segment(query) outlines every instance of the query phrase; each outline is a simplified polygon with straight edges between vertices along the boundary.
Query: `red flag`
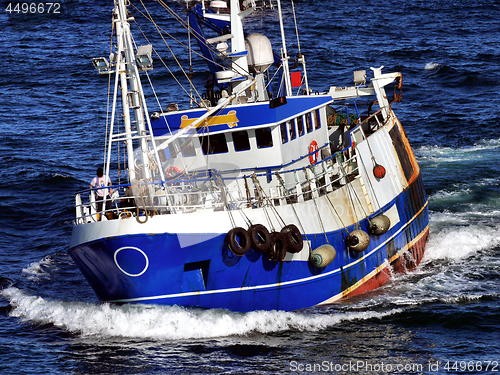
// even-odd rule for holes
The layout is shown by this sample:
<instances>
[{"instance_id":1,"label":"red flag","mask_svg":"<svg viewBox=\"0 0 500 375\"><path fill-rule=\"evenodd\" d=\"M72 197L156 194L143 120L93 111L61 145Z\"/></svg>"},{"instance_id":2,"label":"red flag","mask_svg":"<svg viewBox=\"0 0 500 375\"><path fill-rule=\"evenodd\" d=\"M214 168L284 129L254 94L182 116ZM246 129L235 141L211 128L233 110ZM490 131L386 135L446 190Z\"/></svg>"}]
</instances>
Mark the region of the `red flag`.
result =
<instances>
[{"instance_id":1,"label":"red flag","mask_svg":"<svg viewBox=\"0 0 500 375\"><path fill-rule=\"evenodd\" d=\"M294 87L299 87L302 85L301 76L301 72L299 71L295 72L290 73L291 81L291 86Z\"/></svg>"}]
</instances>

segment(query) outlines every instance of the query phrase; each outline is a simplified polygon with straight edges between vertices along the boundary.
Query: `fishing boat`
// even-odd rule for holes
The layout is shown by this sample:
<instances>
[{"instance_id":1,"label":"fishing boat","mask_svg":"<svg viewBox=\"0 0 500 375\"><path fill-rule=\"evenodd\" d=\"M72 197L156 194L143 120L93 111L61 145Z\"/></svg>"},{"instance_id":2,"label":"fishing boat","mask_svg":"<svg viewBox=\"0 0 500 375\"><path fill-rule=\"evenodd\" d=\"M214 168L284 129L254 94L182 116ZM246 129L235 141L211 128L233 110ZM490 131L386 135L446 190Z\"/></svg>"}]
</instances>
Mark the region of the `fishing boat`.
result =
<instances>
[{"instance_id":1,"label":"fishing boat","mask_svg":"<svg viewBox=\"0 0 500 375\"><path fill-rule=\"evenodd\" d=\"M189 87L181 92L188 97L166 105L154 99L154 90L145 91L153 77L150 70L166 65L164 56L142 34L142 28L133 35L131 29L141 19L153 22L161 41L172 35L143 3L135 6L129 1L115 0L112 19L114 41L111 56L91 59L99 73L109 75L112 87L103 168L116 184L92 188L76 193L76 212L69 253L101 301L113 303L148 303L226 309L234 311L271 310L295 310L330 304L341 299L375 289L389 280L393 272L411 271L421 262L429 229L428 204L419 167L403 127L393 111L393 103L401 100L402 76L400 72L382 72L383 67L353 72L352 85L313 89L308 79L304 54L288 55L283 13L296 15L293 2L245 0L183 2L188 14L177 15L172 6L160 1L161 7L177 21L188 37L178 45L185 47L187 56L199 56L208 63L203 87L196 89L192 72L180 63L177 71L185 77ZM277 49L263 33L245 33L248 17L255 11L276 13ZM159 85L173 85L163 75Z\"/></svg>"}]
</instances>

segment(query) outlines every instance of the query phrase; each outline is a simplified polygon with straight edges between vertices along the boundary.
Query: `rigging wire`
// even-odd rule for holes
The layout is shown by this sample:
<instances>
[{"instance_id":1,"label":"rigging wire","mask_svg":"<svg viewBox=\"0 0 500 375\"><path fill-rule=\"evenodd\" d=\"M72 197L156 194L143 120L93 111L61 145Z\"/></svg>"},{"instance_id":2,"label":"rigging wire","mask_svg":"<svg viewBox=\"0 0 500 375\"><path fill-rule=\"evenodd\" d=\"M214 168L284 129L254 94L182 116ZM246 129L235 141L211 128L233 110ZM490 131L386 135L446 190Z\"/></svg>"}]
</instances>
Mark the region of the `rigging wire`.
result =
<instances>
[{"instance_id":1,"label":"rigging wire","mask_svg":"<svg viewBox=\"0 0 500 375\"><path fill-rule=\"evenodd\" d=\"M112 73L108 74L108 90L107 99L106 120L105 141L104 151L103 158L103 166L106 162L106 157L108 141L108 129L110 120L109 117L110 108L111 88L111 77ZM115 27L114 26L114 21L112 24L112 29L110 39L110 55L111 55L113 48L113 39ZM118 69L118 66L115 68Z\"/></svg>"},{"instance_id":2,"label":"rigging wire","mask_svg":"<svg viewBox=\"0 0 500 375\"><path fill-rule=\"evenodd\" d=\"M187 16L188 32L188 41L189 61L189 79L192 80L193 76L192 58L191 37L191 29L189 15L189 10L188 1L186 1L186 7L187 13L186 11ZM190 87L190 108L193 108L192 91L191 85Z\"/></svg>"},{"instance_id":3,"label":"rigging wire","mask_svg":"<svg viewBox=\"0 0 500 375\"><path fill-rule=\"evenodd\" d=\"M160 111L164 112L163 111L161 104L158 97L156 93L153 85L147 70L144 70L145 73L147 77L155 98L160 109ZM146 36L143 32L142 30L135 20L133 21L143 36L149 44L151 44ZM131 34L131 38L134 45L137 51L137 45L134 37ZM158 54L154 48L155 47L152 47L156 54L158 55Z\"/></svg>"},{"instance_id":4,"label":"rigging wire","mask_svg":"<svg viewBox=\"0 0 500 375\"><path fill-rule=\"evenodd\" d=\"M301 52L299 36L297 23L295 9L294 5L294 1L292 0L291 1L292 8L294 19L295 27L297 39L298 48L299 56L301 56Z\"/></svg>"},{"instance_id":5,"label":"rigging wire","mask_svg":"<svg viewBox=\"0 0 500 375\"><path fill-rule=\"evenodd\" d=\"M140 0L140 1L148 15L147 19L149 19L151 23L153 23L159 34L162 39L169 50L172 56L178 65L181 71L184 75L188 81L190 85L194 90L199 98L202 102L203 103L201 96L197 90L193 83L189 78L187 74L177 58L172 50L170 46L165 39L160 31L160 28L153 19L151 15L146 7L143 2L143 0ZM183 90L185 91L188 96L190 95L185 88L180 85ZM168 67L164 64L167 69L173 74ZM157 53L158 56L158 54L155 49L156 54Z\"/></svg>"},{"instance_id":6,"label":"rigging wire","mask_svg":"<svg viewBox=\"0 0 500 375\"><path fill-rule=\"evenodd\" d=\"M179 15L172 10L163 0L157 0L157 2L179 22L183 27L187 29L190 27L185 21L181 19ZM195 30L191 29L195 38L201 43L202 43L208 48L217 53L218 51L210 44L205 40L202 35L198 35ZM242 71L249 76L250 74L249 70L243 68L236 63L229 59L226 59L225 56L218 56L224 61L228 61L228 66L230 69L232 64L237 67ZM208 60L214 63L214 61Z\"/></svg>"}]
</instances>

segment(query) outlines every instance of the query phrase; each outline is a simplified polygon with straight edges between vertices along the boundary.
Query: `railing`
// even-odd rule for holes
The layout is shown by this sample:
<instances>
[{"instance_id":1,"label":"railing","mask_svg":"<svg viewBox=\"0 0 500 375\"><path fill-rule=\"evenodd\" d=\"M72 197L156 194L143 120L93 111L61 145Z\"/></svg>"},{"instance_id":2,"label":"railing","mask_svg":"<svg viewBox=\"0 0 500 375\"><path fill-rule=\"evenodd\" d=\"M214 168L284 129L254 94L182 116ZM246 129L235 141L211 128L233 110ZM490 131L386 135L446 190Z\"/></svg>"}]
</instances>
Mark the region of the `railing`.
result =
<instances>
[{"instance_id":1,"label":"railing","mask_svg":"<svg viewBox=\"0 0 500 375\"><path fill-rule=\"evenodd\" d=\"M359 173L355 155L346 159L347 150L331 156L315 164L299 168L271 172L246 174L240 177L223 177L229 173L210 170L188 176L182 175L168 181L156 182L137 181L132 185L117 185L106 187L114 190L114 195L103 202L101 212L97 211L96 191L100 188L79 192L76 196L76 225L102 220L112 220L134 216L143 223L150 215L181 214L198 211L214 211L231 210L247 207L255 208L267 205L282 205L301 202L318 197L341 187L356 178ZM132 188L134 194L126 197L117 195L118 190ZM271 175L276 177L269 183ZM128 205L126 200L134 202Z\"/></svg>"},{"instance_id":2,"label":"railing","mask_svg":"<svg viewBox=\"0 0 500 375\"><path fill-rule=\"evenodd\" d=\"M394 119L390 116L384 123L380 122L379 110L350 131L351 144L345 149L314 164L295 168L291 168L314 153L307 154L285 165L279 166L268 166L251 170L243 170L190 172L189 175L181 174L176 178L165 181L148 182L140 180L132 184L108 186L115 191L115 195L103 203L102 210L98 213L95 192L101 188L92 189L76 193L76 225L102 220L111 220L136 216L138 221L143 222L151 215L180 214L198 211L213 211L232 210L246 207L255 208L270 205L283 205L306 201L331 192L354 180L359 174L355 145L367 138L361 126L374 118L380 128ZM116 196L119 189L127 189L131 186L134 194L127 197ZM125 198L133 202L128 206L124 206ZM237 172L239 177L224 177Z\"/></svg>"}]
</instances>

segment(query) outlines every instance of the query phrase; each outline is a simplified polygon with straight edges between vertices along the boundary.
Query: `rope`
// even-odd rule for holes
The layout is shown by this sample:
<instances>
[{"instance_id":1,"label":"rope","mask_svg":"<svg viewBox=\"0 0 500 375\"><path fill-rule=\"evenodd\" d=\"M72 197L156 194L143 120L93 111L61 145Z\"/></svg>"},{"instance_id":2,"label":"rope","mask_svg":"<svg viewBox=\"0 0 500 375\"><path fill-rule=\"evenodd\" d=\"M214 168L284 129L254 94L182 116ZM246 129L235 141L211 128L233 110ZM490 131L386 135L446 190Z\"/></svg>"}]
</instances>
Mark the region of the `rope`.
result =
<instances>
[{"instance_id":1,"label":"rope","mask_svg":"<svg viewBox=\"0 0 500 375\"><path fill-rule=\"evenodd\" d=\"M347 230L346 226L343 222L340 215L338 213L330 199L327 193L326 196L326 197L331 206L339 220L341 224L345 231L349 234L349 232Z\"/></svg>"},{"instance_id":2,"label":"rope","mask_svg":"<svg viewBox=\"0 0 500 375\"><path fill-rule=\"evenodd\" d=\"M326 242L329 243L328 239L324 226L317 204L316 199L314 196L311 184L311 182L308 175L306 167L303 168L311 193L311 196L315 206L318 216L319 221L322 228L323 232L325 236Z\"/></svg>"},{"instance_id":3,"label":"rope","mask_svg":"<svg viewBox=\"0 0 500 375\"><path fill-rule=\"evenodd\" d=\"M244 180L246 192L247 203L247 207L250 208L251 206L251 193L250 193L248 184L247 177L248 176L244 175Z\"/></svg>"},{"instance_id":4,"label":"rope","mask_svg":"<svg viewBox=\"0 0 500 375\"><path fill-rule=\"evenodd\" d=\"M358 195L355 190L350 181L348 181L346 185L347 185L348 189L347 188L349 199L352 205L354 214L355 216L356 224L356 228L359 229L359 221L358 216L356 213L355 205L354 204L354 200L352 197L353 194L356 198L362 211L366 218L368 215L364 209L364 208L360 200ZM344 175L347 176L344 169L343 170L343 166L339 165L339 168L341 168Z\"/></svg>"},{"instance_id":5,"label":"rope","mask_svg":"<svg viewBox=\"0 0 500 375\"><path fill-rule=\"evenodd\" d=\"M246 222L248 226L252 225L252 223L250 219L249 218L237 204L238 201L233 197L229 190L226 191L228 192L226 192L229 197L231 201L231 203L235 204L237 208L237 211L239 211L243 218Z\"/></svg>"},{"instance_id":6,"label":"rope","mask_svg":"<svg viewBox=\"0 0 500 375\"><path fill-rule=\"evenodd\" d=\"M375 200L380 211L383 212L383 211L378 200L377 195L376 193L375 195L375 191L370 178L367 177L368 182L371 188L374 193ZM362 163L364 168L367 172L368 174L368 170L366 167L362 158L360 158L361 162ZM376 163L375 159L376 158L372 157L372 160ZM368 146L370 145L367 142Z\"/></svg>"},{"instance_id":7,"label":"rope","mask_svg":"<svg viewBox=\"0 0 500 375\"><path fill-rule=\"evenodd\" d=\"M145 183L143 179L139 179L141 180L136 180L132 182L133 190L134 194L136 198L136 217L138 222L142 224L147 222L148 220L148 212L146 208L146 203L144 200L144 193L143 184ZM139 207L142 202L142 206L145 213L145 220L143 221L140 220L140 209Z\"/></svg>"},{"instance_id":8,"label":"rope","mask_svg":"<svg viewBox=\"0 0 500 375\"><path fill-rule=\"evenodd\" d=\"M268 214L264 203L264 199L267 200L269 206L274 213L276 217L278 222L281 221L282 225L285 226L285 222L281 216L279 214L269 198L260 184L255 173L253 173L251 177L254 184L259 194L259 201L262 203L266 216L268 216L268 219L273 230L274 231L274 227L271 222L269 214Z\"/></svg>"},{"instance_id":9,"label":"rope","mask_svg":"<svg viewBox=\"0 0 500 375\"><path fill-rule=\"evenodd\" d=\"M220 186L222 198L223 198L224 204L227 209L227 210L231 224L233 228L236 228L236 223L232 214L232 211L227 200L226 191L226 187L219 173L216 177L217 184Z\"/></svg>"},{"instance_id":10,"label":"rope","mask_svg":"<svg viewBox=\"0 0 500 375\"><path fill-rule=\"evenodd\" d=\"M310 246L310 242L308 240L306 232L295 209L294 203L290 203L290 204L299 224L308 244L311 252L312 250ZM277 177L284 190L285 198L291 199L288 193L288 190L284 181L278 172L274 172Z\"/></svg>"},{"instance_id":11,"label":"rope","mask_svg":"<svg viewBox=\"0 0 500 375\"><path fill-rule=\"evenodd\" d=\"M347 194L350 204L352 207L355 218L356 223L359 221L358 218L356 211L356 207L355 207L353 199L351 193L351 188L350 190L351 185L350 182L347 177L347 174L344 169L342 163L339 164L339 170L340 168L344 177L347 181L346 185L347 187Z\"/></svg>"}]
</instances>

